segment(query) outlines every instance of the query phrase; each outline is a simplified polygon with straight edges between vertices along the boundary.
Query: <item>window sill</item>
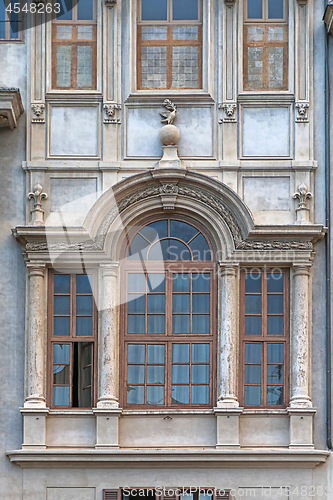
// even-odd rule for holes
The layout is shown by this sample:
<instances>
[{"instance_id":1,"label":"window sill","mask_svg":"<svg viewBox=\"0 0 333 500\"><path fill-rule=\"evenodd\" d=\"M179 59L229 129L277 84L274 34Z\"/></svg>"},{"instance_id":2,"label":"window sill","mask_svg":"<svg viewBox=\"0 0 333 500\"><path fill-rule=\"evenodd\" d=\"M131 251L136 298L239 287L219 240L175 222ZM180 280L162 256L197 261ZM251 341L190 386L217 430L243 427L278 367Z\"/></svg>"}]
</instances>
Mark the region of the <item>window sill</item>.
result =
<instances>
[{"instance_id":1,"label":"window sill","mask_svg":"<svg viewBox=\"0 0 333 500\"><path fill-rule=\"evenodd\" d=\"M209 103L214 103L214 100L211 95L207 92L201 89L183 89L163 90L159 89L157 90L142 90L136 91L130 94L125 101L125 104L139 104L152 103L156 102L160 105L163 100L167 98L177 98L177 104L183 103L189 104L188 100L201 102L205 101Z\"/></svg>"},{"instance_id":2,"label":"window sill","mask_svg":"<svg viewBox=\"0 0 333 500\"><path fill-rule=\"evenodd\" d=\"M91 409L78 409L70 408L68 409L50 409L49 414L49 416L63 416L67 417L78 416L94 416L93 410Z\"/></svg>"},{"instance_id":3,"label":"window sill","mask_svg":"<svg viewBox=\"0 0 333 500\"><path fill-rule=\"evenodd\" d=\"M154 410L134 409L127 409L123 410L122 415L123 416L151 415L156 416L154 415L160 416L179 415L183 416L184 415L214 415L214 410L209 408L205 409L184 409L186 408L180 409L173 408L169 409L158 409Z\"/></svg>"},{"instance_id":4,"label":"window sill","mask_svg":"<svg viewBox=\"0 0 333 500\"><path fill-rule=\"evenodd\" d=\"M257 102L258 101L270 101L277 102L275 101L291 103L295 102L295 94L288 91L245 91L240 93L239 93L236 100L240 103L251 101Z\"/></svg>"},{"instance_id":5,"label":"window sill","mask_svg":"<svg viewBox=\"0 0 333 500\"><path fill-rule=\"evenodd\" d=\"M288 415L288 413L287 409L282 408L284 409L278 408L279 409L261 408L247 408L249 409L244 409L242 413L242 416L251 416L256 415L260 416L283 415Z\"/></svg>"}]
</instances>

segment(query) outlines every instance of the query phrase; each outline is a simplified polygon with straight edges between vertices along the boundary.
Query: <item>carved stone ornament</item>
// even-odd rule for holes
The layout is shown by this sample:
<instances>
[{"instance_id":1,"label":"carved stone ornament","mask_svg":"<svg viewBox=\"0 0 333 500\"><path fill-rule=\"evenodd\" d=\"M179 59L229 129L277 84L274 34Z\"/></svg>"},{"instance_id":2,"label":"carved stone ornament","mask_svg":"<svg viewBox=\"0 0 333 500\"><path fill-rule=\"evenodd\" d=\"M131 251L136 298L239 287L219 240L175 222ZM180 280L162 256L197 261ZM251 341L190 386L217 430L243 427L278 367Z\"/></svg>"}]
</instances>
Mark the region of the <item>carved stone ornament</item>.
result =
<instances>
[{"instance_id":1,"label":"carved stone ornament","mask_svg":"<svg viewBox=\"0 0 333 500\"><path fill-rule=\"evenodd\" d=\"M28 193L28 200L34 200L34 206L32 212L31 210L32 218L31 225L40 226L44 225L44 210L42 210L42 201L48 198L47 194L42 192L43 188L38 182L34 187L32 192Z\"/></svg>"},{"instance_id":2,"label":"carved stone ornament","mask_svg":"<svg viewBox=\"0 0 333 500\"><path fill-rule=\"evenodd\" d=\"M231 233L237 250L261 250L265 251L272 250L302 250L313 251L313 244L309 241L244 241L242 237L241 230L234 216L227 206L223 203L219 197L207 193L203 190L195 188L183 186L179 186L175 183L170 182L157 186L147 187L127 196L114 205L110 211L106 214L99 228L94 241L89 240L71 244L61 243L56 243L36 242L26 244L26 250L39 252L48 251L102 251L104 247L104 243L110 227L115 219L126 209L131 206L140 201L154 197L160 196L164 209L173 209L175 205L175 201L171 198L181 196L194 199L203 203L213 209L226 223Z\"/></svg>"},{"instance_id":3,"label":"carved stone ornament","mask_svg":"<svg viewBox=\"0 0 333 500\"><path fill-rule=\"evenodd\" d=\"M224 123L233 122L237 122L237 104L235 103L226 103L222 104L219 104L218 108L224 111L224 116L219 121L220 124Z\"/></svg>"},{"instance_id":4,"label":"carved stone ornament","mask_svg":"<svg viewBox=\"0 0 333 500\"><path fill-rule=\"evenodd\" d=\"M178 112L178 111L175 105L171 100L167 99L165 99L162 104L162 106L167 110L164 112L160 113L160 114L162 118L161 123L165 125L168 124L168 125L173 124L175 119Z\"/></svg>"},{"instance_id":5,"label":"carved stone ornament","mask_svg":"<svg viewBox=\"0 0 333 500\"><path fill-rule=\"evenodd\" d=\"M33 104L35 103L31 104L31 108L33 113L32 120L33 123L45 123L45 105L43 104Z\"/></svg>"},{"instance_id":6,"label":"carved stone ornament","mask_svg":"<svg viewBox=\"0 0 333 500\"><path fill-rule=\"evenodd\" d=\"M303 123L309 122L308 112L309 104L310 103L304 102L299 102L295 104L296 108L296 122L305 122Z\"/></svg>"},{"instance_id":7,"label":"carved stone ornament","mask_svg":"<svg viewBox=\"0 0 333 500\"><path fill-rule=\"evenodd\" d=\"M105 114L104 121L103 119L104 124L121 124L121 119L116 117L116 112L121 109L121 105L117 104L104 104L104 110Z\"/></svg>"},{"instance_id":8,"label":"carved stone ornament","mask_svg":"<svg viewBox=\"0 0 333 500\"><path fill-rule=\"evenodd\" d=\"M309 208L307 208L306 204L306 200L311 198L313 197L312 193L308 191L308 186L307 188L306 184L302 183L302 184L298 186L298 190L293 196L294 199L298 199L299 201L299 206L296 210L297 218L295 224L309 224Z\"/></svg>"},{"instance_id":9,"label":"carved stone ornament","mask_svg":"<svg viewBox=\"0 0 333 500\"><path fill-rule=\"evenodd\" d=\"M11 130L17 127L18 118L24 111L19 88L11 87L8 88L4 87L0 87L0 109L1 127L9 127Z\"/></svg>"}]
</instances>

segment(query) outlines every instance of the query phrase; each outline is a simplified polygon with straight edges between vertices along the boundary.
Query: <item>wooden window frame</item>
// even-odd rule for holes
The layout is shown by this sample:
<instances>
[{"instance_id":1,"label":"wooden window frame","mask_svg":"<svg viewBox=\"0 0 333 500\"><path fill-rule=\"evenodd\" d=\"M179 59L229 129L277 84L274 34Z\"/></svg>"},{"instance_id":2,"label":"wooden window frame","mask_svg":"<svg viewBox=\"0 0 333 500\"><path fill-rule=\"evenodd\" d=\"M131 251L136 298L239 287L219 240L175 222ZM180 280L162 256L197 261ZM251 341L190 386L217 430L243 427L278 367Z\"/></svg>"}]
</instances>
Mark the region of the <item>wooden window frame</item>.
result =
<instances>
[{"instance_id":1,"label":"wooden window frame","mask_svg":"<svg viewBox=\"0 0 333 500\"><path fill-rule=\"evenodd\" d=\"M212 260L208 261L149 261L147 272L146 262L124 259L121 270L121 281L122 285L121 294L121 311L120 322L121 334L120 367L122 383L120 393L120 403L123 408L130 409L141 409L154 408L158 409L173 408L212 408L215 402L216 384L216 342L217 320L217 302L216 263L213 258L215 254L209 236L201 225L191 219L183 217L152 217L145 220L139 228L129 234L123 253L127 256L131 242L140 229L155 221L168 219L186 222L192 225L205 236L209 246ZM165 303L166 307L165 311L166 323L165 334L127 334L127 303L128 273L145 273L166 273ZM210 273L210 333L190 334L185 333L177 334L172 333L172 273L186 274L186 273ZM171 400L172 380L172 344L202 344L210 344L209 404L172 404ZM165 344L165 360L164 405L140 404L127 404L127 361L128 349L128 344L151 345ZM189 387L193 385L190 378ZM145 388L147 383L145 377Z\"/></svg>"},{"instance_id":2,"label":"wooden window frame","mask_svg":"<svg viewBox=\"0 0 333 500\"><path fill-rule=\"evenodd\" d=\"M202 62L203 37L202 36L203 21L202 12L202 1L198 0L198 20L182 21L172 19L172 2L177 0L167 0L168 4L167 17L167 21L143 21L141 18L141 0L137 0L138 4L137 27L137 90L197 90L202 89L202 71L203 67ZM172 48L178 46L193 46L198 47L198 83L197 87L172 87ZM166 77L166 87L142 87L141 80L142 75L141 56L142 47L151 46L155 47L160 46L166 47L166 68L167 72ZM167 40L142 40L142 26L167 26ZM198 26L198 40L173 40L173 26Z\"/></svg>"},{"instance_id":3,"label":"wooden window frame","mask_svg":"<svg viewBox=\"0 0 333 500\"><path fill-rule=\"evenodd\" d=\"M15 2L11 0L5 0L5 18L1 23L5 22L5 36L4 38L0 38L0 43L9 43L22 42L23 38L23 26L21 26L21 30L18 33L18 37L16 38L12 38L11 36L10 21L11 13L6 10L11 3L14 4ZM18 23L22 25L24 20L24 16L22 11L21 10L22 4L20 1L16 3L18 3L20 7L20 11L18 14Z\"/></svg>"},{"instance_id":4,"label":"wooden window frame","mask_svg":"<svg viewBox=\"0 0 333 500\"><path fill-rule=\"evenodd\" d=\"M77 20L77 4L75 4L72 10L72 19L68 20L54 19L52 22L52 89L72 91L73 90L95 90L97 87L97 31L96 8L96 1L94 0L93 3L93 20ZM80 46L88 46L92 47L92 85L88 87L79 87L77 84L77 48ZM57 86L57 46L62 46L71 46L71 81L69 87ZM72 26L72 39L57 39L57 26ZM92 40L78 38L78 26L92 26Z\"/></svg>"},{"instance_id":5,"label":"wooden window frame","mask_svg":"<svg viewBox=\"0 0 333 500\"><path fill-rule=\"evenodd\" d=\"M284 0L284 15L283 19L268 19L268 0L262 0L263 8L263 15L261 19L249 19L247 16L247 0L244 0L244 14L243 37L243 91L284 91L288 90L288 71L289 61L288 48L289 44L288 35L288 1ZM263 47L263 83L262 87L254 88L249 88L248 81L248 47ZM283 47L283 83L282 87L269 87L268 73L269 67L268 53L270 47ZM268 40L268 27L283 27L283 41ZM263 40L259 41L248 41L248 27L255 27L263 29Z\"/></svg>"},{"instance_id":6,"label":"wooden window frame","mask_svg":"<svg viewBox=\"0 0 333 500\"><path fill-rule=\"evenodd\" d=\"M68 273L64 272L61 273L49 268L48 279L48 336L47 359L48 372L47 395L48 404L49 408L66 409L70 410L74 408L85 409L81 407L72 406L73 402L73 371L72 367L73 363L73 348L74 344L92 344L92 352L91 404L90 408L96 406L97 384L98 349L97 336L97 316L98 316L96 304L94 298L97 292L97 272L90 270L87 273L79 272L74 273L69 271ZM54 344L70 345L70 390L69 405L65 406L53 405L53 348ZM54 328L54 275L70 275L70 335L62 336L53 334ZM88 274L92 276L92 336L76 335L76 276ZM81 377L82 381L81 391L83 388L83 377Z\"/></svg>"},{"instance_id":7,"label":"wooden window frame","mask_svg":"<svg viewBox=\"0 0 333 500\"><path fill-rule=\"evenodd\" d=\"M245 275L251 273L251 269L241 269L240 286L240 364L239 368L240 380L239 390L240 394L240 405L246 408L255 408L278 409L286 408L289 403L289 371L290 347L289 343L290 333L290 268L280 269L284 277L284 335L267 335L267 274L278 271L268 268L261 269L256 268L253 272L256 274L260 273L262 277L262 290L261 294L262 302L261 316L262 320L262 335L245 335ZM245 388L245 344L261 344L261 405L245 405L245 398L244 394ZM267 384L267 344L284 344L284 377L283 384ZM283 385L284 389L283 405L271 405L267 404L267 385Z\"/></svg>"}]
</instances>

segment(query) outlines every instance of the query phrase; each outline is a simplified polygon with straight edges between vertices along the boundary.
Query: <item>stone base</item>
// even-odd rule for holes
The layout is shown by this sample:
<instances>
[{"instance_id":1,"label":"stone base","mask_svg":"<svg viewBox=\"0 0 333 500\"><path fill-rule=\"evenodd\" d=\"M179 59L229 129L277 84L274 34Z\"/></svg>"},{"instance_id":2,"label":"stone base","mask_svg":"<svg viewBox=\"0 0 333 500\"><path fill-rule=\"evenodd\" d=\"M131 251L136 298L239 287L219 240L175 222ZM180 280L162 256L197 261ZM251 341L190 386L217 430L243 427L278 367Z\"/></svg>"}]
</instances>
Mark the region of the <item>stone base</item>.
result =
<instances>
[{"instance_id":1,"label":"stone base","mask_svg":"<svg viewBox=\"0 0 333 500\"><path fill-rule=\"evenodd\" d=\"M216 417L217 423L217 438L216 449L236 449L240 448L239 435L239 418L244 408L214 408L214 413Z\"/></svg>"},{"instance_id":2,"label":"stone base","mask_svg":"<svg viewBox=\"0 0 333 500\"><path fill-rule=\"evenodd\" d=\"M178 156L178 146L174 145L171 146L162 146L163 153L163 157L162 158L159 162L159 168L182 168L181 161Z\"/></svg>"},{"instance_id":3,"label":"stone base","mask_svg":"<svg viewBox=\"0 0 333 500\"><path fill-rule=\"evenodd\" d=\"M94 408L93 411L95 415L96 419L96 442L95 449L119 449L119 433L118 429L119 425L119 417L122 413L122 409L104 409Z\"/></svg>"},{"instance_id":4,"label":"stone base","mask_svg":"<svg viewBox=\"0 0 333 500\"><path fill-rule=\"evenodd\" d=\"M46 419L50 409L44 407L43 409L39 408L21 408L20 410L23 416L23 440L22 449L46 449Z\"/></svg>"},{"instance_id":5,"label":"stone base","mask_svg":"<svg viewBox=\"0 0 333 500\"><path fill-rule=\"evenodd\" d=\"M313 439L313 417L316 412L316 408L293 408L289 407L287 410L290 418L290 429L289 448L292 449L304 449L302 448L310 449L314 448Z\"/></svg>"}]
</instances>

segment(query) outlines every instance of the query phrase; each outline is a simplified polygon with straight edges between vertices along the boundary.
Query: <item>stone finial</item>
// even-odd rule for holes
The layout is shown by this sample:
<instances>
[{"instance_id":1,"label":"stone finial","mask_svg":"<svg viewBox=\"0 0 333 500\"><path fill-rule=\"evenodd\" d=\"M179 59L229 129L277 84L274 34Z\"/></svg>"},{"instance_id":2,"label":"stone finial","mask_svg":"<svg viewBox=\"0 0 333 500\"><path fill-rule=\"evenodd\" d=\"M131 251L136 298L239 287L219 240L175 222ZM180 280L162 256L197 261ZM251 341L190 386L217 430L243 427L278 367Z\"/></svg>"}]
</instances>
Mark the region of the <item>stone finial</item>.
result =
<instances>
[{"instance_id":1,"label":"stone finial","mask_svg":"<svg viewBox=\"0 0 333 500\"><path fill-rule=\"evenodd\" d=\"M176 117L178 111L174 103L168 99L165 99L161 105L167 110L164 112L160 113L162 118L161 122L165 125L160 129L159 137L164 146L162 146L163 152L163 156L159 163L159 167L180 167L181 163L178 154L178 148L177 144L180 138L180 132L178 128L173 124Z\"/></svg>"},{"instance_id":2,"label":"stone finial","mask_svg":"<svg viewBox=\"0 0 333 500\"><path fill-rule=\"evenodd\" d=\"M31 210L32 218L31 225L40 226L44 225L44 211L42 208L41 202L48 198L47 194L42 192L43 188L38 182L34 187L32 192L28 193L28 200L34 200L34 207L32 211Z\"/></svg>"},{"instance_id":3,"label":"stone finial","mask_svg":"<svg viewBox=\"0 0 333 500\"><path fill-rule=\"evenodd\" d=\"M308 191L307 185L303 183L298 186L298 191L293 195L293 199L299 199L299 205L296 210L297 218L295 224L310 224L309 217L309 213L310 209L306 205L306 200L313 197L312 193Z\"/></svg>"}]
</instances>

